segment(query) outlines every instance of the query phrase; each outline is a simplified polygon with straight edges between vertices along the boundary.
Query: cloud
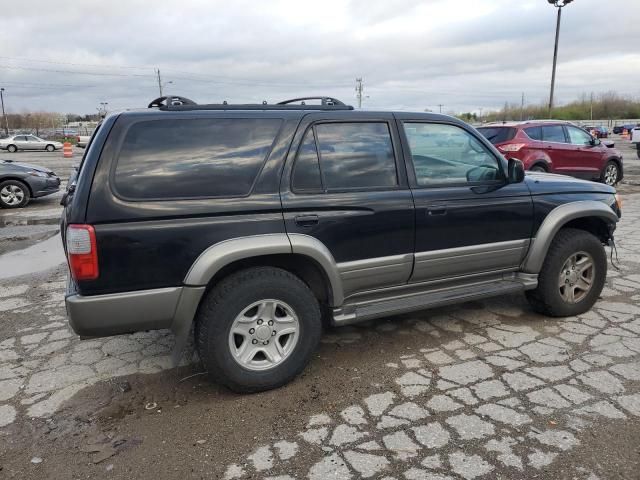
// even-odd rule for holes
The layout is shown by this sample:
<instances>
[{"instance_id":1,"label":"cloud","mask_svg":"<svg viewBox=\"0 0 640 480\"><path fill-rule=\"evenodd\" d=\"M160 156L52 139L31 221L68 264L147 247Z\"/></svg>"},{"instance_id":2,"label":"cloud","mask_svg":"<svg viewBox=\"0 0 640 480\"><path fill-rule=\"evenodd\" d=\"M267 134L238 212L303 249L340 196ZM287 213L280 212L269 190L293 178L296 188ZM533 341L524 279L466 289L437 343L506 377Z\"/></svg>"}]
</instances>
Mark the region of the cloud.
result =
<instances>
[{"instance_id":1,"label":"cloud","mask_svg":"<svg viewBox=\"0 0 640 480\"><path fill-rule=\"evenodd\" d=\"M94 111L99 102L107 101L112 108L143 107L159 93L154 68L160 68L167 91L203 102L232 102L271 101L312 94L326 94L354 103L355 77L364 77L367 108L396 108L420 110L444 104L447 111L499 108L505 101L518 102L523 91L529 102L541 102L548 95L556 11L544 1L468 0L325 1L291 0L184 1L179 4L162 0L151 3L137 0L102 2L40 1L30 2L29 9L16 2L3 8L3 27L0 32L0 85L4 85L8 110L39 109L86 113ZM633 46L639 43L640 2L581 0L566 7L563 13L557 83L557 100L570 101L583 92L613 90L632 95L640 95L637 78L640 55Z\"/></svg>"}]
</instances>

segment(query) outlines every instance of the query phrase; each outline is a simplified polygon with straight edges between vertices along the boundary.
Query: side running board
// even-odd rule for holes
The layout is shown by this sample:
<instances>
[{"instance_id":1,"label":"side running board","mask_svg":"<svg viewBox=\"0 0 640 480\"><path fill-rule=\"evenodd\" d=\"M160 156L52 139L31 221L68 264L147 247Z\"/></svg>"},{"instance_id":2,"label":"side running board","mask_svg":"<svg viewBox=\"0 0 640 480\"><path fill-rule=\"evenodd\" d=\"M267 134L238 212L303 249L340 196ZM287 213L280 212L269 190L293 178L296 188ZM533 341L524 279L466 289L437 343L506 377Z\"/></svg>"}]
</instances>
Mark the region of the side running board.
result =
<instances>
[{"instance_id":1,"label":"side running board","mask_svg":"<svg viewBox=\"0 0 640 480\"><path fill-rule=\"evenodd\" d=\"M522 282L509 280L498 281L446 288L428 292L393 297L360 303L348 304L333 310L333 323L337 326L346 325L381 317L401 314L424 309L431 308L489 297L524 291L527 287Z\"/></svg>"}]
</instances>

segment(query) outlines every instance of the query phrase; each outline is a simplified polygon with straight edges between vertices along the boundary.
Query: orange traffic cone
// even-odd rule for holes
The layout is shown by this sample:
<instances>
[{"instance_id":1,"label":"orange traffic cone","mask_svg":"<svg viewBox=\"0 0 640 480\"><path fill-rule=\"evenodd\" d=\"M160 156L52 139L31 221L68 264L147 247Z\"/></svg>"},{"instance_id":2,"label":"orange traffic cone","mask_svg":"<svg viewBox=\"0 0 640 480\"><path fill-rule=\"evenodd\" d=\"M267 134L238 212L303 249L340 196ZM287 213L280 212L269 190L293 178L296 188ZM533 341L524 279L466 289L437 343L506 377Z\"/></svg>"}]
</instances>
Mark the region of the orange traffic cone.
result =
<instances>
[{"instance_id":1,"label":"orange traffic cone","mask_svg":"<svg viewBox=\"0 0 640 480\"><path fill-rule=\"evenodd\" d=\"M73 155L72 144L69 142L65 142L63 145L63 154L64 158L71 158Z\"/></svg>"}]
</instances>

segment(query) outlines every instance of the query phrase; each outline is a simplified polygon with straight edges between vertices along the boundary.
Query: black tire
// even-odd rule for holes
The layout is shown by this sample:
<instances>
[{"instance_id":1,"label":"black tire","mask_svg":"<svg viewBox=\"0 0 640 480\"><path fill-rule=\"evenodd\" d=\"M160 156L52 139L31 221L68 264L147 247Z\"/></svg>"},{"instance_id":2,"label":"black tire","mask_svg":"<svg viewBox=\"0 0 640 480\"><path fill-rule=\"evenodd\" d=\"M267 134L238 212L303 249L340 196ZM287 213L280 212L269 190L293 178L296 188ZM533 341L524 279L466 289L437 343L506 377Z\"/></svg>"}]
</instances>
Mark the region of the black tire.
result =
<instances>
[{"instance_id":1,"label":"black tire","mask_svg":"<svg viewBox=\"0 0 640 480\"><path fill-rule=\"evenodd\" d=\"M24 207L29 203L30 197L30 191L27 185L17 180L7 180L0 183L0 207L9 209L14 208L20 208ZM5 195L8 193L13 193L13 195L8 197ZM20 191L20 196L15 195ZM16 200L20 200L17 203Z\"/></svg>"},{"instance_id":2,"label":"black tire","mask_svg":"<svg viewBox=\"0 0 640 480\"><path fill-rule=\"evenodd\" d=\"M322 329L320 305L310 289L297 277L285 270L269 267L257 267L241 271L231 275L223 280L206 295L199 308L196 318L196 345L201 359L212 381L218 382L237 392L256 392L277 388L289 382L303 370L308 363L320 340ZM229 342L231 329L237 316L249 306L264 299L272 299L284 302L291 307L298 319L299 329L297 340L290 354L280 363L266 370L252 370L244 367L234 359Z\"/></svg>"},{"instance_id":3,"label":"black tire","mask_svg":"<svg viewBox=\"0 0 640 480\"><path fill-rule=\"evenodd\" d=\"M537 288L526 292L526 296L533 309L539 313L553 317L561 317L574 316L589 311L600 295L605 283L608 263L605 250L600 240L592 234L583 230L566 228L559 231L551 244L539 275ZM577 252L586 252L593 260L594 269L591 287L581 300L575 303L569 303L563 299L560 291L559 282L561 271L566 261Z\"/></svg>"},{"instance_id":4,"label":"black tire","mask_svg":"<svg viewBox=\"0 0 640 480\"><path fill-rule=\"evenodd\" d=\"M537 172L542 172L547 173L548 171L546 167L542 164L536 164L530 168L530 171Z\"/></svg>"},{"instance_id":5,"label":"black tire","mask_svg":"<svg viewBox=\"0 0 640 480\"><path fill-rule=\"evenodd\" d=\"M45 149L47 152L51 152L55 151L55 146L50 144L46 146Z\"/></svg>"},{"instance_id":6,"label":"black tire","mask_svg":"<svg viewBox=\"0 0 640 480\"><path fill-rule=\"evenodd\" d=\"M601 174L601 182L611 186L615 186L619 182L620 174L620 168L617 162L611 160L607 162Z\"/></svg>"},{"instance_id":7,"label":"black tire","mask_svg":"<svg viewBox=\"0 0 640 480\"><path fill-rule=\"evenodd\" d=\"M9 145L7 148L8 151L12 153L15 153L17 150L17 146L13 145Z\"/></svg>"}]
</instances>

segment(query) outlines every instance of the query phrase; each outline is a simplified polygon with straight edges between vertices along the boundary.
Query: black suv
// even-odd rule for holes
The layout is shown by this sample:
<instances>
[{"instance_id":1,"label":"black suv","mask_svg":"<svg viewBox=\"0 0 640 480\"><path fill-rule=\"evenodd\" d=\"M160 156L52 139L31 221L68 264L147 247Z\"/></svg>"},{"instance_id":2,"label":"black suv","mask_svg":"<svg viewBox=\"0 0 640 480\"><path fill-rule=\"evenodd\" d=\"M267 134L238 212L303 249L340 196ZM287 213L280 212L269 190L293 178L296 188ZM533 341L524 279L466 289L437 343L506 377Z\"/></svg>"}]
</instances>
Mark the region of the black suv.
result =
<instances>
[{"instance_id":1,"label":"black suv","mask_svg":"<svg viewBox=\"0 0 640 480\"><path fill-rule=\"evenodd\" d=\"M78 175L65 197L62 228L71 276L66 301L71 326L82 337L105 336L143 330L170 328L176 333L176 353L180 353L193 331L199 355L211 377L237 391L257 391L284 385L304 368L317 345L324 324L339 325L524 290L534 309L549 316L571 316L587 311L597 299L606 280L607 260L603 245L610 244L621 210L613 187L546 173L526 173L518 160L507 160L477 131L457 119L437 114L358 111L332 98L321 97L317 106L298 99L273 105L199 105L181 97L163 97L152 102L149 109L110 114L95 133L84 156Z\"/></svg>"}]
</instances>

